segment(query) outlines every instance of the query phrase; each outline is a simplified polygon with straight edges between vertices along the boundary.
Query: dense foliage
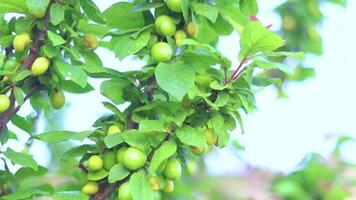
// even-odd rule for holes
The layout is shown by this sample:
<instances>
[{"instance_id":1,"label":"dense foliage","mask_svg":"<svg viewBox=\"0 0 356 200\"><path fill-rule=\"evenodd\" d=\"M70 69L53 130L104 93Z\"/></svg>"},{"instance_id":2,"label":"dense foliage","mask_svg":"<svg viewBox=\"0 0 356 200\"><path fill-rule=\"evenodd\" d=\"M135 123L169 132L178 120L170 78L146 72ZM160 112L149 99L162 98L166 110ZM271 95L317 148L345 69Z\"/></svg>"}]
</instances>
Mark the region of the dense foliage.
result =
<instances>
[{"instance_id":1,"label":"dense foliage","mask_svg":"<svg viewBox=\"0 0 356 200\"><path fill-rule=\"evenodd\" d=\"M26 199L36 196L51 196L55 199L93 199L146 200L160 199L162 193L170 193L180 178L190 167L189 160L195 156L202 156L212 148L226 146L231 138L230 133L238 127L243 131L242 114L252 112L256 107L254 97L255 92L272 84L280 85L282 80L268 76L267 71L276 70L288 74L293 73L293 67L283 65L284 58L303 59L303 53L293 53L279 50L287 43L281 37L272 32L254 17L258 11L257 1L236 0L196 1L183 0L118 2L101 12L91 0L0 0L0 47L1 53L0 66L1 72L0 95L0 143L5 144L10 139L16 139L16 133L6 127L10 122L30 135L28 143L39 140L52 144L74 140L90 140L91 142L77 146L66 152L60 160L63 170L74 177L74 181L66 181L58 186L45 182L32 183L30 178L42 176L48 169L38 165L32 157L25 152L16 152L9 147L0 152L5 166L0 175L0 189L1 199ZM108 100L104 105L112 114L101 117L87 130L80 132L57 130L33 135L36 119L43 113L48 117L53 109L61 109L65 102L65 93L86 93L93 90L88 78L105 78L99 90ZM121 72L117 69L103 66L101 58L94 52L98 48L105 48L115 53L116 57L121 60L130 56L140 59L147 64L141 70ZM236 54L240 62L237 66L215 48L220 36L229 35L234 32L239 33L240 41L233 41L241 48ZM28 99L34 113L26 117L16 114ZM10 162L21 165L20 169L12 173L8 166ZM128 102L126 109L120 110L117 106ZM9 13L19 14L12 17Z\"/></svg>"}]
</instances>

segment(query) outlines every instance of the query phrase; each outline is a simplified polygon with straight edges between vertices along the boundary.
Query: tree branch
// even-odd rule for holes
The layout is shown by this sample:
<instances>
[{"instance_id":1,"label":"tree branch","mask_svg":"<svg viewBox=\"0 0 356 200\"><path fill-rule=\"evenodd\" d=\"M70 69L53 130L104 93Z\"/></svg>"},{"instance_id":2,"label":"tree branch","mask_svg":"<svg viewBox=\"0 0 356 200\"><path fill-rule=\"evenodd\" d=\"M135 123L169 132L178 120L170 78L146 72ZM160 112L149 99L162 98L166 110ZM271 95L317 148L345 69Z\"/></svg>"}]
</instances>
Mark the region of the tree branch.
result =
<instances>
[{"instance_id":1,"label":"tree branch","mask_svg":"<svg viewBox=\"0 0 356 200\"><path fill-rule=\"evenodd\" d=\"M133 172L132 172L125 178L113 184L108 183L108 180L105 180L102 184L101 182L99 192L90 198L92 200L104 200L114 192L118 187L124 183L129 180ZM151 77L149 80L145 90L144 91L148 96L148 101L152 101L154 92L153 87L155 87L157 84L155 77ZM131 120L132 114L130 114L132 113L128 114L128 119L127 128L130 129L137 129L139 125ZM170 137L168 135L159 145L150 152L147 158L147 161L150 162L152 158L154 153L163 143L165 141Z\"/></svg>"},{"instance_id":2,"label":"tree branch","mask_svg":"<svg viewBox=\"0 0 356 200\"><path fill-rule=\"evenodd\" d=\"M23 63L23 68L26 70L30 70L33 63L38 56L41 48L44 43L44 39L48 29L50 17L50 6L52 2L52 0L46 11L46 13L43 20L44 20L44 25L43 29L38 30L34 41L29 54L26 58ZM21 106L22 105L19 105L15 108L14 109L15 103L15 98L13 90L11 90L10 97L10 106L8 110L3 113L0 117L0 135L4 131L7 125L7 124L16 113L20 110ZM24 99L25 101L31 97L39 87L38 85L34 85L33 87ZM7 54L9 54L12 50L12 44L7 50Z\"/></svg>"}]
</instances>

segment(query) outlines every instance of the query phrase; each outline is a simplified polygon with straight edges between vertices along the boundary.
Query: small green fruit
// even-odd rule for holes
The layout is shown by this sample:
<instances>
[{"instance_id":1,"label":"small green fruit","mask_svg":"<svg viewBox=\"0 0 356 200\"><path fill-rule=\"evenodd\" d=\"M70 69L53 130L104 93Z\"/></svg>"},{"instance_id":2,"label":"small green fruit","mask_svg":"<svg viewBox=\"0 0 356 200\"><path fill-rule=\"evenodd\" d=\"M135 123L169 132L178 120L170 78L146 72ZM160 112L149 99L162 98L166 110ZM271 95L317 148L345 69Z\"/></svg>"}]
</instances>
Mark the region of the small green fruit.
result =
<instances>
[{"instance_id":1,"label":"small green fruit","mask_svg":"<svg viewBox=\"0 0 356 200\"><path fill-rule=\"evenodd\" d=\"M163 42L159 42L154 45L151 50L151 55L153 59L157 62L167 62L170 60L171 60L173 53L172 49L168 43Z\"/></svg>"},{"instance_id":2,"label":"small green fruit","mask_svg":"<svg viewBox=\"0 0 356 200\"><path fill-rule=\"evenodd\" d=\"M53 93L52 94L50 98L52 107L56 109L60 109L64 106L65 102L65 97L63 91L57 90L59 91L57 91Z\"/></svg>"},{"instance_id":3,"label":"small green fruit","mask_svg":"<svg viewBox=\"0 0 356 200\"><path fill-rule=\"evenodd\" d=\"M126 182L122 184L118 189L118 200L133 200L133 199L130 188L129 182Z\"/></svg>"},{"instance_id":4,"label":"small green fruit","mask_svg":"<svg viewBox=\"0 0 356 200\"><path fill-rule=\"evenodd\" d=\"M206 144L205 143L204 147L198 147L192 146L190 147L192 152L196 154L197 155L202 155L206 153L208 149L208 145Z\"/></svg>"},{"instance_id":5,"label":"small green fruit","mask_svg":"<svg viewBox=\"0 0 356 200\"><path fill-rule=\"evenodd\" d=\"M16 35L13 42L14 49L17 51L15 52L22 52L29 46L30 40L30 35L27 33L22 33L24 34Z\"/></svg>"},{"instance_id":6,"label":"small green fruit","mask_svg":"<svg viewBox=\"0 0 356 200\"><path fill-rule=\"evenodd\" d=\"M196 27L197 26L192 23L194 22L189 22L187 26L187 32L190 36L195 37L198 32L198 28Z\"/></svg>"},{"instance_id":7,"label":"small green fruit","mask_svg":"<svg viewBox=\"0 0 356 200\"><path fill-rule=\"evenodd\" d=\"M204 132L207 142L207 144L212 145L216 144L217 140L217 136L213 130L211 129L206 129Z\"/></svg>"},{"instance_id":8,"label":"small green fruit","mask_svg":"<svg viewBox=\"0 0 356 200\"><path fill-rule=\"evenodd\" d=\"M32 65L31 69L32 73L32 76L39 76L43 74L47 71L48 68L50 63L48 59L44 57L38 57L40 58L36 58L36 59Z\"/></svg>"},{"instance_id":9,"label":"small green fruit","mask_svg":"<svg viewBox=\"0 0 356 200\"><path fill-rule=\"evenodd\" d=\"M157 177L150 177L149 180L150 187L155 191L161 190L160 189L160 184Z\"/></svg>"},{"instance_id":10,"label":"small green fruit","mask_svg":"<svg viewBox=\"0 0 356 200\"><path fill-rule=\"evenodd\" d=\"M82 189L82 192L87 195L92 195L96 194L99 190L99 186L97 182L89 182L85 184Z\"/></svg>"},{"instance_id":11,"label":"small green fruit","mask_svg":"<svg viewBox=\"0 0 356 200\"><path fill-rule=\"evenodd\" d=\"M97 38L96 36L92 34L87 34L89 35L85 35L84 38L84 42L85 46L93 50L95 50L98 46L99 43Z\"/></svg>"},{"instance_id":12,"label":"small green fruit","mask_svg":"<svg viewBox=\"0 0 356 200\"><path fill-rule=\"evenodd\" d=\"M182 0L167 0L167 7L174 12L178 12L178 13L182 12L181 1Z\"/></svg>"},{"instance_id":13,"label":"small green fruit","mask_svg":"<svg viewBox=\"0 0 356 200\"><path fill-rule=\"evenodd\" d=\"M115 153L110 151L108 151L103 154L104 170L105 168L108 172L117 162L116 161Z\"/></svg>"},{"instance_id":14,"label":"small green fruit","mask_svg":"<svg viewBox=\"0 0 356 200\"><path fill-rule=\"evenodd\" d=\"M91 170L95 171L99 170L103 168L103 161L101 157L97 155L95 155L91 156L88 160L88 166L89 170Z\"/></svg>"},{"instance_id":15,"label":"small green fruit","mask_svg":"<svg viewBox=\"0 0 356 200\"><path fill-rule=\"evenodd\" d=\"M297 26L296 20L291 16L289 15L284 15L282 18L282 26L284 30L289 31L293 31Z\"/></svg>"},{"instance_id":16,"label":"small green fruit","mask_svg":"<svg viewBox=\"0 0 356 200\"><path fill-rule=\"evenodd\" d=\"M163 190L164 192L169 193L173 192L174 190L174 182L169 180L168 180Z\"/></svg>"},{"instance_id":17,"label":"small green fruit","mask_svg":"<svg viewBox=\"0 0 356 200\"><path fill-rule=\"evenodd\" d=\"M173 19L166 15L162 15L158 17L155 22L155 28L158 34L165 36L173 36L176 31L176 26L173 20Z\"/></svg>"},{"instance_id":18,"label":"small green fruit","mask_svg":"<svg viewBox=\"0 0 356 200\"><path fill-rule=\"evenodd\" d=\"M112 135L117 133L121 133L121 130L119 126L115 125L111 125L108 129L107 131L107 135Z\"/></svg>"},{"instance_id":19,"label":"small green fruit","mask_svg":"<svg viewBox=\"0 0 356 200\"><path fill-rule=\"evenodd\" d=\"M187 164L187 171L189 175L193 175L197 173L199 169L199 167L196 161L192 160L189 160Z\"/></svg>"},{"instance_id":20,"label":"small green fruit","mask_svg":"<svg viewBox=\"0 0 356 200\"><path fill-rule=\"evenodd\" d=\"M186 37L186 33L184 31L180 30L178 30L174 35L175 42L177 46L181 45L183 42L183 41Z\"/></svg>"},{"instance_id":21,"label":"small green fruit","mask_svg":"<svg viewBox=\"0 0 356 200\"><path fill-rule=\"evenodd\" d=\"M125 153L128 148L126 147L122 147L117 151L116 155L116 159L118 163L123 164L124 160L124 157Z\"/></svg>"},{"instance_id":22,"label":"small green fruit","mask_svg":"<svg viewBox=\"0 0 356 200\"><path fill-rule=\"evenodd\" d=\"M124 158L123 163L125 167L131 170L135 170L145 165L147 158L147 157L141 150L134 147L129 147L126 151L124 155Z\"/></svg>"},{"instance_id":23,"label":"small green fruit","mask_svg":"<svg viewBox=\"0 0 356 200\"><path fill-rule=\"evenodd\" d=\"M182 172L182 170L181 165L177 159L169 159L165 167L164 172L163 172L166 178L173 181L176 181L180 179Z\"/></svg>"},{"instance_id":24,"label":"small green fruit","mask_svg":"<svg viewBox=\"0 0 356 200\"><path fill-rule=\"evenodd\" d=\"M10 100L8 96L4 95L0 95L0 112L4 112L5 111L9 108L10 104Z\"/></svg>"}]
</instances>

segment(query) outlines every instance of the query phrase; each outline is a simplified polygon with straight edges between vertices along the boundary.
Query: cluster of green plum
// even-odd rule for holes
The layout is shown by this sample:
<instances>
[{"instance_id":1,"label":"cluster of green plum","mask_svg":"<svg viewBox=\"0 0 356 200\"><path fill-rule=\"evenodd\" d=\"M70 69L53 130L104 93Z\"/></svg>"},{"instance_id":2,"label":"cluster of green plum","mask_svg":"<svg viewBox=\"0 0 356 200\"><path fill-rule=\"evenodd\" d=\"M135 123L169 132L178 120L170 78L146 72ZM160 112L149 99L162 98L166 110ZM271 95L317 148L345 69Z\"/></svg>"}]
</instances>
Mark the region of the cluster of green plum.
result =
<instances>
[{"instance_id":1,"label":"cluster of green plum","mask_svg":"<svg viewBox=\"0 0 356 200\"><path fill-rule=\"evenodd\" d=\"M162 37L174 37L175 44L178 46L182 44L184 39L188 37L184 30L177 30L177 25L175 20L168 15L172 12L175 13L182 13L181 0L166 0L166 6L158 8L156 8L155 13L155 17L156 17L154 26L157 34ZM167 62L171 60L173 55L173 51L171 46L166 42L161 41L154 44L151 49L151 55L154 61L159 62ZM197 27L192 23L194 22L190 22L185 26L188 35L194 37L197 33Z\"/></svg>"},{"instance_id":2,"label":"cluster of green plum","mask_svg":"<svg viewBox=\"0 0 356 200\"><path fill-rule=\"evenodd\" d=\"M45 57L37 57L34 61L31 67L31 73L33 77L37 77L43 75L49 69L50 61ZM19 34L15 36L13 42L13 46L17 54L18 53L22 53L28 50L29 46L31 42L31 38L29 33L25 32L26 33ZM17 73L22 70L21 63L14 58L7 59L4 55L0 54L0 69L4 71ZM60 109L64 106L65 102L65 98L64 94L61 90L55 89L55 91L51 92L50 99L52 107L56 109ZM84 45L88 48L94 50L98 47L98 41L95 35L88 34L84 36ZM9 109L11 102L8 96L4 94L0 94L0 112L4 112ZM11 82L11 78L4 76L2 80L4 82Z\"/></svg>"},{"instance_id":3,"label":"cluster of green plum","mask_svg":"<svg viewBox=\"0 0 356 200\"><path fill-rule=\"evenodd\" d=\"M111 168L118 163L121 164L130 171L134 171L139 169L145 166L148 161L148 156L144 152L139 149L135 147L129 146L123 146L118 149L114 151L113 150L109 150L100 155L91 155L87 161L87 165L88 173L94 173L103 170L110 171ZM166 179L165 181L165 185L162 187L157 177L151 177L149 181L151 188L156 191L162 190L168 193L173 191L174 187L173 181L176 181L180 179L182 173L182 169L181 165L177 159L171 158L167 162L161 169L162 173ZM133 199L130 191L129 180L119 186L118 191L118 200L131 200ZM82 192L88 195L92 195L96 194L99 190L99 184L94 181L88 181L82 188ZM111 125L108 129L106 135L120 134L122 129L117 125Z\"/></svg>"}]
</instances>

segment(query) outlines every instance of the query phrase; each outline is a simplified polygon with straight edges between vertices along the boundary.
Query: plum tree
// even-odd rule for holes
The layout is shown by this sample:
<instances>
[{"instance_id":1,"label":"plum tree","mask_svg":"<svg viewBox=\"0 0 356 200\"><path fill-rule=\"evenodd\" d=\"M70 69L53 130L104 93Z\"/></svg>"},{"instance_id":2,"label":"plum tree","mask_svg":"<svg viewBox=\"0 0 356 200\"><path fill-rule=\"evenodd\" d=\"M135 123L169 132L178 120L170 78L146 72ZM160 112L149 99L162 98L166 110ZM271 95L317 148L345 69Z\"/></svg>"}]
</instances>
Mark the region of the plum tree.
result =
<instances>
[{"instance_id":1,"label":"plum tree","mask_svg":"<svg viewBox=\"0 0 356 200\"><path fill-rule=\"evenodd\" d=\"M27 0L22 3L18 1L0 0L0 69L0 112L0 142L5 148L0 151L5 163L0 178L0 196L8 199L26 194L29 199L45 195L57 199L84 199L101 200L117 198L123 200L157 200L162 192L174 192L174 181L180 181L182 174L194 174L198 165L189 163L201 157L213 146L223 147L228 145L231 132L242 125L241 112L249 113L255 110L255 88L261 89L279 81L268 76L269 70L277 70L289 77L290 71L283 65L286 57L303 58L303 54L280 51L286 42L279 36L251 17L257 15L257 1L241 1L237 4L231 0L225 2L207 1L155 0L151 2L130 1L112 3L103 12L94 1L73 0L69 1ZM16 138L17 130L12 130L15 126L30 135L26 145L31 146L36 139L50 144L75 140L74 146L64 153L60 160L60 171L73 176L75 181L48 188L34 184L30 188L21 183L23 171L46 177L44 167L40 166L25 152L16 152L7 144L7 140ZM49 121L58 129L53 109L61 109L65 103L64 93L81 94L97 90L91 83L100 81L100 93L107 99L101 103L107 111L86 130L78 132L71 130L52 130L34 134L37 120ZM239 52L233 52L240 62L237 66L215 46L221 37L235 32L240 35ZM139 60L142 65L126 71L111 65L103 54L98 54L97 48L122 60L129 58ZM18 174L6 168L9 162L23 166ZM315 38L315 28L309 27L306 33ZM19 112L27 102L31 112ZM77 124L85 119L79 118ZM186 168L188 173L182 173ZM10 121L12 126L7 126Z\"/></svg>"}]
</instances>

